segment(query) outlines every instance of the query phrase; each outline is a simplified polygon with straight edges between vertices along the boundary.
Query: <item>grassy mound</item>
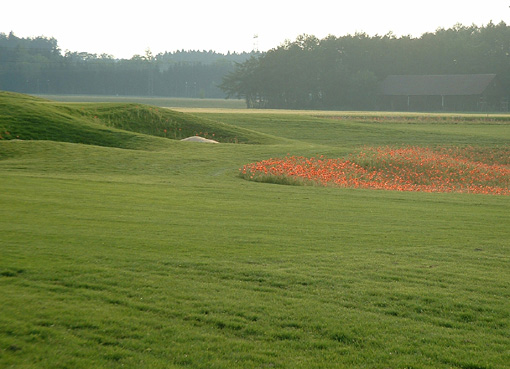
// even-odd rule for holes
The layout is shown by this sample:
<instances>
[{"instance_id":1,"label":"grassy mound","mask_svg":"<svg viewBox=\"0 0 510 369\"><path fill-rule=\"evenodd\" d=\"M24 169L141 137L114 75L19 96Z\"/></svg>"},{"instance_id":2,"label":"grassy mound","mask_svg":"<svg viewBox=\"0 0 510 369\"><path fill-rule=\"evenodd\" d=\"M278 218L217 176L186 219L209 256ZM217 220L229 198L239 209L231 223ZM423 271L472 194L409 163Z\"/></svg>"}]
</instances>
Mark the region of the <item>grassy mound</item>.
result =
<instances>
[{"instance_id":1,"label":"grassy mound","mask_svg":"<svg viewBox=\"0 0 510 369\"><path fill-rule=\"evenodd\" d=\"M257 132L185 113L174 111L169 109L146 105L130 103L104 103L102 104L72 104L68 109L79 109L80 114L88 118L110 127L155 136L176 139L181 139L192 136L200 136L226 143L264 143L272 138Z\"/></svg>"},{"instance_id":2,"label":"grassy mound","mask_svg":"<svg viewBox=\"0 0 510 369\"><path fill-rule=\"evenodd\" d=\"M244 143L257 143L268 142L272 138L253 131L198 117L187 114L140 104L98 103L77 104L61 103L16 93L0 92L0 139L43 140L88 144L103 146L135 149L164 147L166 143L159 138L179 139L190 136L197 135L223 142Z\"/></svg>"}]
</instances>

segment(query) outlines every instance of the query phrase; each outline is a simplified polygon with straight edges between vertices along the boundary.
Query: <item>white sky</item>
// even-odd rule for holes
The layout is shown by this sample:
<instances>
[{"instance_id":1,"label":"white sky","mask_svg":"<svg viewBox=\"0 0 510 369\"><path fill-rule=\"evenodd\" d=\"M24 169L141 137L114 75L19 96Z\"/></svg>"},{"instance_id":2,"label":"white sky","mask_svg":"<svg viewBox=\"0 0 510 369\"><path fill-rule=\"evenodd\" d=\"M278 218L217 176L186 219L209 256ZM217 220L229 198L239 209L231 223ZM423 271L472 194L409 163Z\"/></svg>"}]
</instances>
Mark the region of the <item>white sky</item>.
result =
<instances>
[{"instance_id":1,"label":"white sky","mask_svg":"<svg viewBox=\"0 0 510 369\"><path fill-rule=\"evenodd\" d=\"M287 39L294 40L298 35L306 33L322 38L330 34L337 36L365 32L370 35L383 35L391 31L398 36L409 35L418 37L426 32L434 32L438 27L449 28L458 23L481 26L492 20L496 24L502 21L510 25L510 0L486 0L482 1L462 0L315 0L311 1L291 0L256 0L252 1L214 0L146 0L142 1L122 0L91 0L83 1L61 0L11 0L2 2L0 9L0 33L8 34L12 30L17 37L30 37L43 36L56 38L62 51L83 51L100 54L107 53L119 58L130 58L136 54L144 54L147 47L155 54L166 51L187 50L213 50L221 53L251 51L256 44L259 50L264 51L278 46Z\"/></svg>"}]
</instances>

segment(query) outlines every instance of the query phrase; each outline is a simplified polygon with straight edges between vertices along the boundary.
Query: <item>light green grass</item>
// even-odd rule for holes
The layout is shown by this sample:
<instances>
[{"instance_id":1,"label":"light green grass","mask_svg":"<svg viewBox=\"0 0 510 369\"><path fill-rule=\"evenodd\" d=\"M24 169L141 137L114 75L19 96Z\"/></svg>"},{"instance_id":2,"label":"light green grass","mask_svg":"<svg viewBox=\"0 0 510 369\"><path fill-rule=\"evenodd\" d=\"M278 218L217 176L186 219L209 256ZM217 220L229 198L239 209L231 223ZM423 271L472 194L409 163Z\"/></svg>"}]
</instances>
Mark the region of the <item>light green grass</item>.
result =
<instances>
[{"instance_id":1,"label":"light green grass","mask_svg":"<svg viewBox=\"0 0 510 369\"><path fill-rule=\"evenodd\" d=\"M208 99L186 98L158 97L117 96L83 95L38 95L44 98L64 102L102 102L125 103L136 103L171 108L177 107L198 108L215 108L238 109L247 109L244 100L232 99Z\"/></svg>"},{"instance_id":2,"label":"light green grass","mask_svg":"<svg viewBox=\"0 0 510 369\"><path fill-rule=\"evenodd\" d=\"M420 125L329 119L300 114L223 114L202 112L200 117L283 138L252 145L229 144L207 145L166 140L156 149L131 149L47 141L0 141L0 367L5 368L386 368L510 368L510 267L510 198L499 196L409 193L275 185L243 181L237 171L245 163L282 155L345 155L361 145L407 144L509 145L509 124L460 122L455 126L431 122Z\"/></svg>"}]
</instances>

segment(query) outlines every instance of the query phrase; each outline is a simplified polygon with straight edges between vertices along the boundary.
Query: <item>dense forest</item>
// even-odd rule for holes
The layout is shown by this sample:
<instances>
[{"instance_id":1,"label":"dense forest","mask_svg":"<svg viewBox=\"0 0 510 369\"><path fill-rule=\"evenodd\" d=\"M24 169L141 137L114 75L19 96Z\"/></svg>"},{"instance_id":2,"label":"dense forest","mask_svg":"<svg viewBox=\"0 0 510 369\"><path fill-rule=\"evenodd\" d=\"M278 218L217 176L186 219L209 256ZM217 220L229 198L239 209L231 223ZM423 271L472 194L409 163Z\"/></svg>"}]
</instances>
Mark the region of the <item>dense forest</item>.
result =
<instances>
[{"instance_id":1,"label":"dense forest","mask_svg":"<svg viewBox=\"0 0 510 369\"><path fill-rule=\"evenodd\" d=\"M254 57L240 64L224 78L222 88L228 95L245 99L248 107L276 108L343 109L380 109L377 95L379 82L389 75L462 74L497 74L505 95L510 96L510 28L505 23L489 24L482 27L457 25L449 29L439 29L432 33L427 33L418 38L407 36L397 38L392 34L369 36L363 33L339 37L331 36L321 39L304 34L292 42L287 42L258 57Z\"/></svg>"},{"instance_id":2,"label":"dense forest","mask_svg":"<svg viewBox=\"0 0 510 369\"><path fill-rule=\"evenodd\" d=\"M259 53L230 53L226 55L210 51L183 51L169 52L153 55L148 49L144 55L136 55L129 59L117 59L107 54L99 55L82 52L60 51L56 39L43 37L25 38L16 37L12 32L8 35L0 33L0 90L39 94L87 94L186 97L213 98L225 98L225 93L218 87L223 77L234 69L235 64L259 55Z\"/></svg>"},{"instance_id":3,"label":"dense forest","mask_svg":"<svg viewBox=\"0 0 510 369\"><path fill-rule=\"evenodd\" d=\"M426 74L496 74L506 96L510 96L510 27L502 22L498 24L490 23L482 27L458 25L448 29L441 28L417 38L409 36L397 37L391 33L372 36L362 33L337 37L331 35L323 39L308 35L299 36L295 41L288 41L266 52L221 54L211 51L177 51L153 55L148 49L144 55L136 55L129 59L116 59L110 55L99 55L82 52L60 51L57 40L43 37L19 38L12 34L0 34L0 90L40 94L88 94L216 98L233 97L245 99L248 107L257 108L339 109L379 109L378 85L387 75Z\"/></svg>"}]
</instances>

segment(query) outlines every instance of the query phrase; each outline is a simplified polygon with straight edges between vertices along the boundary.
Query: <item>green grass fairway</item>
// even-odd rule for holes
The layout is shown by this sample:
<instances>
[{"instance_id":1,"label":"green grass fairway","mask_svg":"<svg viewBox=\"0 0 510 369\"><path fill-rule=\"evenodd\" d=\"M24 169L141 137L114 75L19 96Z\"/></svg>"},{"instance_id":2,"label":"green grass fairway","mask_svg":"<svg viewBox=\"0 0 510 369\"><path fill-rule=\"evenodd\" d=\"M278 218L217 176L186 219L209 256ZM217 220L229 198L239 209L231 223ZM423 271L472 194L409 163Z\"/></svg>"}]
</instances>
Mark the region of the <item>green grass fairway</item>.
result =
<instances>
[{"instance_id":1,"label":"green grass fairway","mask_svg":"<svg viewBox=\"0 0 510 369\"><path fill-rule=\"evenodd\" d=\"M198 108L215 108L238 109L247 109L244 100L234 99L213 99L209 98L205 99L193 98L180 98L158 97L145 97L123 96L111 96L89 95L39 95L44 98L64 102L91 102L95 103L100 102L129 103L136 103L171 108L175 107Z\"/></svg>"},{"instance_id":2,"label":"green grass fairway","mask_svg":"<svg viewBox=\"0 0 510 369\"><path fill-rule=\"evenodd\" d=\"M194 112L156 111L145 104L140 118L130 104L61 103L0 92L0 287L0 368L411 368L510 368L510 196L377 191L257 183L241 179L237 172L245 163L287 155L343 157L361 146L395 144L506 147L510 144L510 117L448 116L297 112L253 112L198 110ZM194 124L226 138L218 145L183 142L158 134L156 129L195 129Z\"/></svg>"}]
</instances>

